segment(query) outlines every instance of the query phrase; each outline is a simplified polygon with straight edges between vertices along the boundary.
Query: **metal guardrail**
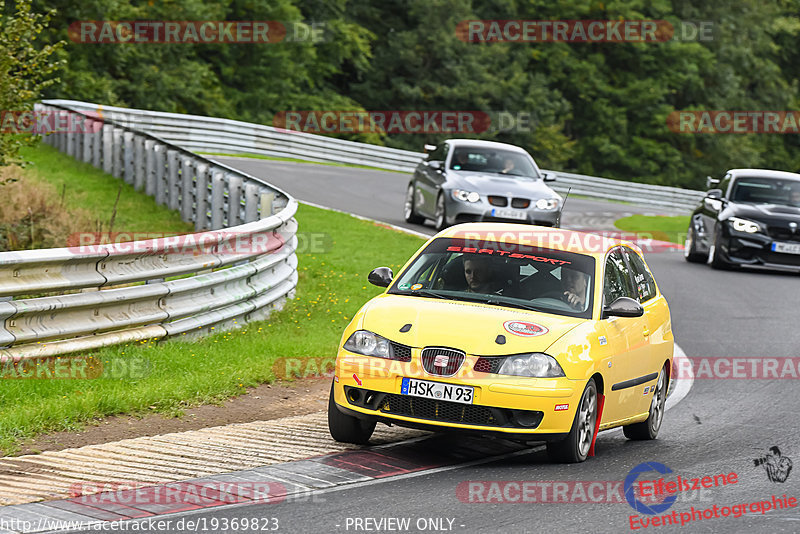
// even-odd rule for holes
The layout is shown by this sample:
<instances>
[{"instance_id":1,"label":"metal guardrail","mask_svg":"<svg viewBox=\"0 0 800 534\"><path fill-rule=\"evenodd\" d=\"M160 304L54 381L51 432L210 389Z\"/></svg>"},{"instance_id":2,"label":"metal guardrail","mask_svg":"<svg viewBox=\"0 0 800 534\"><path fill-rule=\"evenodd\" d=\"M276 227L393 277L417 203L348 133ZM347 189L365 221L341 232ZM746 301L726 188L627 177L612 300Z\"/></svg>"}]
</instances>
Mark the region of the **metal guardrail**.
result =
<instances>
[{"instance_id":1,"label":"metal guardrail","mask_svg":"<svg viewBox=\"0 0 800 534\"><path fill-rule=\"evenodd\" d=\"M366 165L389 170L412 172L420 160L426 157L424 153L395 149L226 119L106 106L71 100L52 100L47 102L97 114L151 133L187 149L202 152L236 154L251 154L302 159L310 161ZM653 185L547 170L558 178L553 188L562 194L572 187L572 193L599 199L625 201L648 206L688 210L692 210L704 196L704 192L671 187Z\"/></svg>"},{"instance_id":2,"label":"metal guardrail","mask_svg":"<svg viewBox=\"0 0 800 534\"><path fill-rule=\"evenodd\" d=\"M198 233L140 241L0 253L0 295L17 296L43 293L47 296L0 301L0 362L76 352L126 342L219 330L262 318L293 295L297 283L296 220L297 201L282 191L254 177L209 160L158 137L97 116L45 102L36 109L61 116L68 131L45 136L44 141L71 156L99 167L155 197L157 202L179 211L186 222L193 222Z\"/></svg>"}]
</instances>

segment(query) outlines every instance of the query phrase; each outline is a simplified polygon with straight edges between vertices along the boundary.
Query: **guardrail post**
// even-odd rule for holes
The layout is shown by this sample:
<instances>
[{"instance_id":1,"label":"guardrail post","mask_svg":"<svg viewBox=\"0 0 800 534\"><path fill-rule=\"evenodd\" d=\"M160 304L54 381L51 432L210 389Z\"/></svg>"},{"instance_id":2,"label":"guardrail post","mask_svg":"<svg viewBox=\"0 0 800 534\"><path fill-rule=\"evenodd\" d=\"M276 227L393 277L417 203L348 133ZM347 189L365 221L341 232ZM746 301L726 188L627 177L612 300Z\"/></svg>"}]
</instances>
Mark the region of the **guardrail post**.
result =
<instances>
[{"instance_id":1,"label":"guardrail post","mask_svg":"<svg viewBox=\"0 0 800 534\"><path fill-rule=\"evenodd\" d=\"M180 204L182 221L191 222L194 220L194 212L193 212L195 192L194 171L194 166L192 158L188 157L183 157L181 167L182 182L181 191L181 200Z\"/></svg>"},{"instance_id":2,"label":"guardrail post","mask_svg":"<svg viewBox=\"0 0 800 534\"><path fill-rule=\"evenodd\" d=\"M124 130L117 127L113 127L112 132L112 138L111 155L112 161L111 166L112 170L111 174L117 178L123 178L123 174L124 170L123 165L123 138Z\"/></svg>"},{"instance_id":3,"label":"guardrail post","mask_svg":"<svg viewBox=\"0 0 800 534\"><path fill-rule=\"evenodd\" d=\"M223 228L224 214L224 209L225 197L224 199L225 188L224 175L220 172L215 172L212 179L211 208L211 230L217 230Z\"/></svg>"},{"instance_id":4,"label":"guardrail post","mask_svg":"<svg viewBox=\"0 0 800 534\"><path fill-rule=\"evenodd\" d=\"M136 190L139 191L143 190L147 172L145 152L145 141L143 137L136 135L133 139L134 148L133 155L133 164L134 168L133 183Z\"/></svg>"},{"instance_id":5,"label":"guardrail post","mask_svg":"<svg viewBox=\"0 0 800 534\"><path fill-rule=\"evenodd\" d=\"M166 161L167 147L157 142L154 147L154 163L155 167L154 186L156 202L161 205L167 205L168 200L167 195L167 166Z\"/></svg>"},{"instance_id":6,"label":"guardrail post","mask_svg":"<svg viewBox=\"0 0 800 534\"><path fill-rule=\"evenodd\" d=\"M260 218L258 215L260 198L259 197L259 188L257 184L247 183L244 188L245 204L245 223L256 221Z\"/></svg>"},{"instance_id":7,"label":"guardrail post","mask_svg":"<svg viewBox=\"0 0 800 534\"><path fill-rule=\"evenodd\" d=\"M241 224L242 222L240 214L242 208L241 204L242 194L242 188L243 184L241 178L229 174L227 178L228 186L228 203L227 226L235 226Z\"/></svg>"},{"instance_id":8,"label":"guardrail post","mask_svg":"<svg viewBox=\"0 0 800 534\"><path fill-rule=\"evenodd\" d=\"M167 150L167 185L166 189L167 199L167 206L172 210L177 210L179 206L179 199L178 195L179 191L179 186L178 182L179 178L179 152L176 150Z\"/></svg>"},{"instance_id":9,"label":"guardrail post","mask_svg":"<svg viewBox=\"0 0 800 534\"><path fill-rule=\"evenodd\" d=\"M206 230L208 227L208 202L209 170L208 165L200 163L196 165L195 174L196 178L195 189L195 203L194 214L195 230L198 231Z\"/></svg>"},{"instance_id":10,"label":"guardrail post","mask_svg":"<svg viewBox=\"0 0 800 534\"><path fill-rule=\"evenodd\" d=\"M273 215L273 205L275 197L275 193L262 193L260 197L260 218L263 219L269 217Z\"/></svg>"},{"instance_id":11,"label":"guardrail post","mask_svg":"<svg viewBox=\"0 0 800 534\"><path fill-rule=\"evenodd\" d=\"M122 158L122 164L123 178L126 183L130 184L134 184L134 158L135 158L133 141L135 136L132 132L124 131L123 135Z\"/></svg>"},{"instance_id":12,"label":"guardrail post","mask_svg":"<svg viewBox=\"0 0 800 534\"><path fill-rule=\"evenodd\" d=\"M148 196L155 197L155 166L156 162L155 153L155 141L147 139L143 141L142 149L144 156L144 177L143 175L144 191Z\"/></svg>"},{"instance_id":13,"label":"guardrail post","mask_svg":"<svg viewBox=\"0 0 800 534\"><path fill-rule=\"evenodd\" d=\"M112 148L113 144L113 132L114 128L113 125L108 124L104 124L102 132L103 136L103 140L101 150L102 168L104 172L111 174L113 167L113 152Z\"/></svg>"},{"instance_id":14,"label":"guardrail post","mask_svg":"<svg viewBox=\"0 0 800 534\"><path fill-rule=\"evenodd\" d=\"M101 126L100 122L89 119L86 119L85 124L85 131L82 136L83 138L83 147L82 154L80 159L84 162L88 163L92 162L94 146L97 141L98 134L98 130Z\"/></svg>"}]
</instances>

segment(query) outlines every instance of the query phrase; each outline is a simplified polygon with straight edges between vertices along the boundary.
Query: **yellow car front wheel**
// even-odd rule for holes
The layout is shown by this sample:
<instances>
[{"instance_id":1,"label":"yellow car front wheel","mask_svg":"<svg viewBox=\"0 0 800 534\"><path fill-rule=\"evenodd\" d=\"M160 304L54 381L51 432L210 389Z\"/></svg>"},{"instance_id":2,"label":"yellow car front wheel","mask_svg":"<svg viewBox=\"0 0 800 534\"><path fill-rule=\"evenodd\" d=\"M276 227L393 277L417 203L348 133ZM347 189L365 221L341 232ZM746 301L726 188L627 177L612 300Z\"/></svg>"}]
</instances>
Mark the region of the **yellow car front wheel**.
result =
<instances>
[{"instance_id":1,"label":"yellow car front wheel","mask_svg":"<svg viewBox=\"0 0 800 534\"><path fill-rule=\"evenodd\" d=\"M334 440L340 442L358 444L367 444L376 426L376 421L363 420L358 418L344 413L339 410L334 400L334 390L332 384L329 397L328 416L328 421L329 431Z\"/></svg>"},{"instance_id":2,"label":"yellow car front wheel","mask_svg":"<svg viewBox=\"0 0 800 534\"><path fill-rule=\"evenodd\" d=\"M551 461L562 463L578 463L586 460L593 441L596 427L598 403L597 388L593 378L588 381L581 398L571 429L567 437L561 440L547 442L547 452Z\"/></svg>"}]
</instances>

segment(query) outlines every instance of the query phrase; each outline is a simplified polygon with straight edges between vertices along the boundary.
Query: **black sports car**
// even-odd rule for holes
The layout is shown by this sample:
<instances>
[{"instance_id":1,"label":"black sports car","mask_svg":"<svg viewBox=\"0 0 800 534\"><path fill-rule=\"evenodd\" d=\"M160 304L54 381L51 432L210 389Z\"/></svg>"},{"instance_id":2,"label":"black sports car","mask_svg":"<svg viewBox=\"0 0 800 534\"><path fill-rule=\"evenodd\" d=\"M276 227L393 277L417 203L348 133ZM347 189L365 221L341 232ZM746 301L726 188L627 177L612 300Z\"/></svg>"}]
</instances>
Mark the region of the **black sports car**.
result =
<instances>
[{"instance_id":1,"label":"black sports car","mask_svg":"<svg viewBox=\"0 0 800 534\"><path fill-rule=\"evenodd\" d=\"M709 190L699 206L692 214L685 244L685 259L691 262L708 262L713 268L722 269L735 266L776 269L800 270L800 174L773 170L753 169L732 169L720 180L708 179Z\"/></svg>"}]
</instances>

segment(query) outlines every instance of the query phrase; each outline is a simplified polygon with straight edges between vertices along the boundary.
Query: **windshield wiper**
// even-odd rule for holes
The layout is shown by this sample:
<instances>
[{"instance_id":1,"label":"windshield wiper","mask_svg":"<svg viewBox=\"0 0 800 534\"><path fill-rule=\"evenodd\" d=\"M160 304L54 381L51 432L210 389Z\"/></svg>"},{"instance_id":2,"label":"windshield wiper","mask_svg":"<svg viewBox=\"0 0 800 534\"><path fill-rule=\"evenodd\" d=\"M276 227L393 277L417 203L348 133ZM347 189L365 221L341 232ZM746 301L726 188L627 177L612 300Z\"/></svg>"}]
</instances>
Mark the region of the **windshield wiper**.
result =
<instances>
[{"instance_id":1,"label":"windshield wiper","mask_svg":"<svg viewBox=\"0 0 800 534\"><path fill-rule=\"evenodd\" d=\"M453 299L464 300L478 302L493 305L516 307L533 311L541 312L545 311L542 308L536 307L530 305L504 300L490 296L483 297L477 296L465 295L452 296Z\"/></svg>"},{"instance_id":2,"label":"windshield wiper","mask_svg":"<svg viewBox=\"0 0 800 534\"><path fill-rule=\"evenodd\" d=\"M403 295L416 296L421 296L437 298L442 299L449 299L449 297L440 294L429 290L422 289L413 291L405 290L396 290L392 292L394 293Z\"/></svg>"}]
</instances>

